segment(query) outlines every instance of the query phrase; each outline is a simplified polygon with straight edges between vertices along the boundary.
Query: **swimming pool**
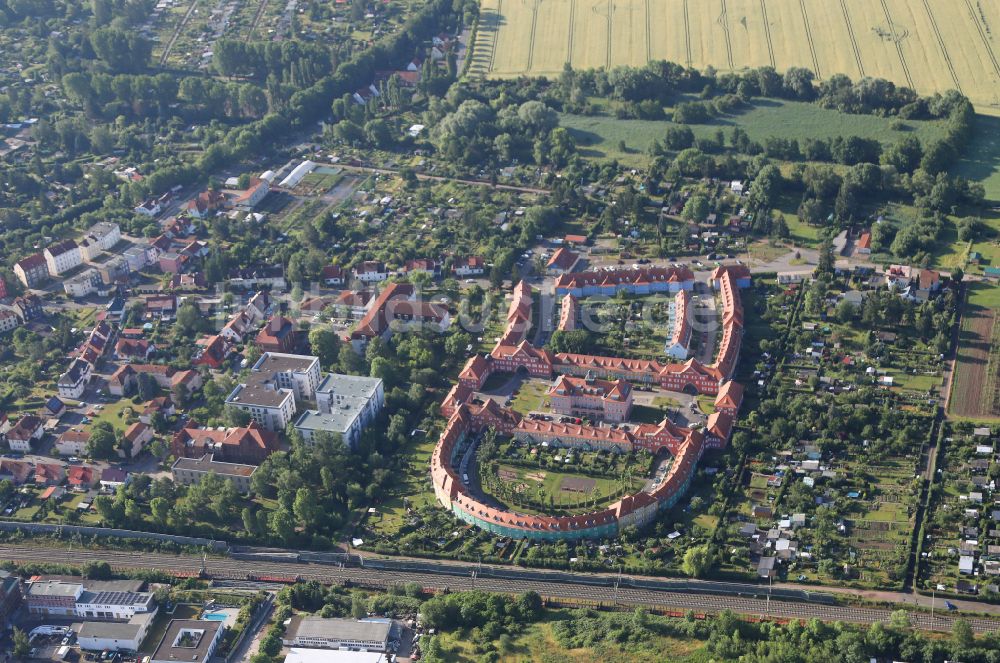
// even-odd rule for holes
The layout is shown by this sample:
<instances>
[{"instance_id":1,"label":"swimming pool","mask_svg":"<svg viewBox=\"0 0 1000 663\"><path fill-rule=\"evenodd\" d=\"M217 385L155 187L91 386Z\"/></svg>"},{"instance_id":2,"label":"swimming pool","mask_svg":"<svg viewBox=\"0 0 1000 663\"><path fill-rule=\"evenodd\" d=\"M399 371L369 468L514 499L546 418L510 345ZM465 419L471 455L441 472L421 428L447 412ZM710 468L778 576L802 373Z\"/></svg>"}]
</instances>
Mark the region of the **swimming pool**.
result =
<instances>
[{"instance_id":1,"label":"swimming pool","mask_svg":"<svg viewBox=\"0 0 1000 663\"><path fill-rule=\"evenodd\" d=\"M202 615L201 619L208 621L225 621L227 618L227 614L223 612L207 612Z\"/></svg>"}]
</instances>

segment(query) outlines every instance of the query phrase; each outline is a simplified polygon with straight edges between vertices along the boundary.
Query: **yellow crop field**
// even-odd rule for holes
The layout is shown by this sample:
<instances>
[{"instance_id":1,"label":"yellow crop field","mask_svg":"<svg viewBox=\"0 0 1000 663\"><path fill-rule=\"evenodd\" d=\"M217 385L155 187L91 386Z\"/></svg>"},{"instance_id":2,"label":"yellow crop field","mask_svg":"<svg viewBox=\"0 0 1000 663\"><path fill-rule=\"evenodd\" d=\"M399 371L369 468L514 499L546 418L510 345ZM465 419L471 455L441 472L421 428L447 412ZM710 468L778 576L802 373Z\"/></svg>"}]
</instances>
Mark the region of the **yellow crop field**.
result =
<instances>
[{"instance_id":1,"label":"yellow crop field","mask_svg":"<svg viewBox=\"0 0 1000 663\"><path fill-rule=\"evenodd\" d=\"M522 75L557 75L567 63L578 69L638 65L653 59L724 71L771 65L780 71L792 66L810 67L820 80L842 72L855 80L865 76L885 78L924 94L958 88L983 111L1000 113L1000 0L702 0L483 0L479 27L468 72L471 76L511 77Z\"/></svg>"}]
</instances>

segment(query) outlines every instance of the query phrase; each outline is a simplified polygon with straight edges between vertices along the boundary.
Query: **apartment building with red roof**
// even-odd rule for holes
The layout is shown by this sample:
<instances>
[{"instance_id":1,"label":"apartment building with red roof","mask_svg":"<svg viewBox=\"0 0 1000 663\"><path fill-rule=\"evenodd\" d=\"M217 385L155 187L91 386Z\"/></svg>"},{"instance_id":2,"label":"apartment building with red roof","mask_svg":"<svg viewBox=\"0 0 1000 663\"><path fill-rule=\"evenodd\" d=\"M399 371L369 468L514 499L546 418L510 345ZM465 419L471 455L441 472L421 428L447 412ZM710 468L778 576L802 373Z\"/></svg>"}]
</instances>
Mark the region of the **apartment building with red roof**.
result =
<instances>
[{"instance_id":1,"label":"apartment building with red roof","mask_svg":"<svg viewBox=\"0 0 1000 663\"><path fill-rule=\"evenodd\" d=\"M215 458L220 461L251 464L258 464L271 454L280 449L278 434L265 429L254 420L247 427L225 428L202 427L197 421L189 420L183 428L174 435L171 441L171 452L175 457L200 458L206 453L214 454Z\"/></svg>"},{"instance_id":2,"label":"apartment building with red roof","mask_svg":"<svg viewBox=\"0 0 1000 663\"><path fill-rule=\"evenodd\" d=\"M612 381L595 378L589 375L583 378L564 375L559 375L548 391L551 410L559 414L583 417L613 422L626 422L632 410L633 396L631 385L620 379Z\"/></svg>"}]
</instances>

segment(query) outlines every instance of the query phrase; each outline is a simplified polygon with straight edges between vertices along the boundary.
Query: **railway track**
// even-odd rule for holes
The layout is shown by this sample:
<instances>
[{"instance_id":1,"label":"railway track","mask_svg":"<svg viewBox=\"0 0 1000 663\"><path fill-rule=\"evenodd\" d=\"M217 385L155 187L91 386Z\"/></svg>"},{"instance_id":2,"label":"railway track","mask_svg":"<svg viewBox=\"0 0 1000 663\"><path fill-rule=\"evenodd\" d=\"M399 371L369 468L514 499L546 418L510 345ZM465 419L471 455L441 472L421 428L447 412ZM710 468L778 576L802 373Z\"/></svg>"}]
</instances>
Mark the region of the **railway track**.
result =
<instances>
[{"instance_id":1,"label":"railway track","mask_svg":"<svg viewBox=\"0 0 1000 663\"><path fill-rule=\"evenodd\" d=\"M0 558L20 562L40 562L58 564L83 564L90 561L106 561L117 571L144 569L185 573L205 571L208 577L222 581L245 581L248 573L296 576L326 584L353 585L377 588L411 582L437 590L480 590L511 594L532 590L547 598L586 601L633 606L646 606L669 610L715 613L728 609L744 614L779 619L816 619L864 624L890 621L890 609L830 604L818 604L766 599L766 588L749 585L747 593L721 595L691 591L671 591L628 586L629 577L613 583L615 576L589 576L581 574L577 581L551 581L537 577L507 578L463 573L463 569L453 569L454 575L415 570L390 570L292 562L243 561L217 557L200 558L192 555L83 550L51 549L22 546L0 546ZM955 617L950 614L931 615L923 612L912 612L909 617L915 627L926 630L951 630ZM966 619L976 632L985 632L1000 629L1000 620L970 617Z\"/></svg>"}]
</instances>

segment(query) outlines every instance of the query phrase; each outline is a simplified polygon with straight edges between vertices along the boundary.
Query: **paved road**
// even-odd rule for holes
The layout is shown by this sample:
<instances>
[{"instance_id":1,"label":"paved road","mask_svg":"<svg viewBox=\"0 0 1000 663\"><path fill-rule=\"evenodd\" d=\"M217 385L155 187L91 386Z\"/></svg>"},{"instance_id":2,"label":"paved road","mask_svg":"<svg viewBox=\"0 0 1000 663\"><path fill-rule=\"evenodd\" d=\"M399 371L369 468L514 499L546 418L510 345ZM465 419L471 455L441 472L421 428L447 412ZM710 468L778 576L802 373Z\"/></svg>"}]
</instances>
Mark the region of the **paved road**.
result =
<instances>
[{"instance_id":1,"label":"paved road","mask_svg":"<svg viewBox=\"0 0 1000 663\"><path fill-rule=\"evenodd\" d=\"M539 572L524 572L524 578L512 579L486 576L446 575L419 571L342 567L307 563L259 561L246 562L223 557L209 557L204 563L206 572L214 578L240 579L250 572L279 575L298 575L304 579L333 584L353 583L373 587L384 587L398 583L416 582L427 588L458 590L477 589L501 593L519 593L533 589L546 598L590 601L611 604L652 606L659 609L713 613L728 609L744 614L784 619L817 619L865 624L889 621L891 609L781 601L753 597L767 595L766 587L748 587L747 594L719 595L694 591L699 583L683 591L596 584L613 578L590 574L571 574L572 581L554 582L539 578ZM0 546L0 560L80 564L93 560L105 560L117 569L149 568L168 572L201 570L203 562L199 556L156 553L121 552L106 550L72 550L34 546ZM955 617L951 614L912 612L910 618L915 627L928 630L951 630ZM980 617L966 617L974 630L984 632L1000 629L1000 620Z\"/></svg>"}]
</instances>

